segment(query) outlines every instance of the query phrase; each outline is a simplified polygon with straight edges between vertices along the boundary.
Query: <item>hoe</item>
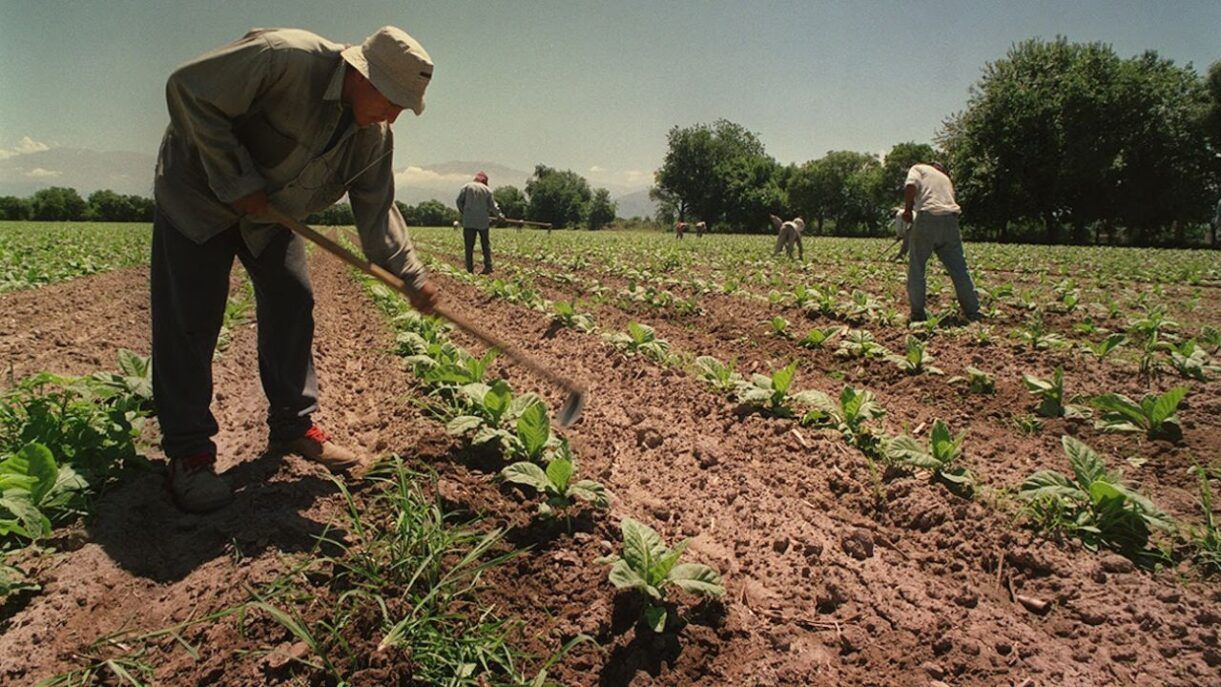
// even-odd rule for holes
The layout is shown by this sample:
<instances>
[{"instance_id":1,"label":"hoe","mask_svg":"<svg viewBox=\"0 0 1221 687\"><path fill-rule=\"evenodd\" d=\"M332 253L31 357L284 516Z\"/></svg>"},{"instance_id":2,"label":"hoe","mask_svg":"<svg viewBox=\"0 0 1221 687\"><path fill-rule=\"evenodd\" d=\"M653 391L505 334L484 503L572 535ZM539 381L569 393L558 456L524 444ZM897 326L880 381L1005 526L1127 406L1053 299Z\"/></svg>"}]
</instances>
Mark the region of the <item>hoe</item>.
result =
<instances>
[{"instance_id":1,"label":"hoe","mask_svg":"<svg viewBox=\"0 0 1221 687\"><path fill-rule=\"evenodd\" d=\"M434 312L489 347L497 349L513 361L542 378L561 387L567 394L566 400L557 417L558 424L562 427L568 427L579 417L584 405L586 392L583 386L566 377L556 373L522 351L482 329L464 317L448 309L445 305L439 303L434 307ZM269 216L277 222L316 244L339 259L377 279L389 287L405 295L409 292L402 280L384 269L356 256L331 239L274 208L269 208Z\"/></svg>"}]
</instances>

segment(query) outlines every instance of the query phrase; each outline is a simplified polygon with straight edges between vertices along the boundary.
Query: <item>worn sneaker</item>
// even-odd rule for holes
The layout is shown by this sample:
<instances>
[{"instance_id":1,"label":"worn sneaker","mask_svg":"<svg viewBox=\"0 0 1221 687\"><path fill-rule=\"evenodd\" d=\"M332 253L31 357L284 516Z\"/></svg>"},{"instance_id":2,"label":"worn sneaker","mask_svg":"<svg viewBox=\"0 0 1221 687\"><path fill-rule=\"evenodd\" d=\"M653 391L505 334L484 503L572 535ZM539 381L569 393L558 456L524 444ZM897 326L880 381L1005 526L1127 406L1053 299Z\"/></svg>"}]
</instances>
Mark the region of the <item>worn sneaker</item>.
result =
<instances>
[{"instance_id":1,"label":"worn sneaker","mask_svg":"<svg viewBox=\"0 0 1221 687\"><path fill-rule=\"evenodd\" d=\"M174 502L181 510L192 513L208 513L222 508L232 500L233 494L227 483L215 473L215 455L209 451L184 458L171 460L167 480L167 487Z\"/></svg>"},{"instance_id":2,"label":"worn sneaker","mask_svg":"<svg viewBox=\"0 0 1221 687\"><path fill-rule=\"evenodd\" d=\"M984 315L980 312L976 312L974 313L968 314L964 317L970 322L978 322L982 321L986 319Z\"/></svg>"},{"instance_id":3,"label":"worn sneaker","mask_svg":"<svg viewBox=\"0 0 1221 687\"><path fill-rule=\"evenodd\" d=\"M493 273L493 269L490 267L485 267L481 270L480 274L483 275L490 275Z\"/></svg>"},{"instance_id":4,"label":"worn sneaker","mask_svg":"<svg viewBox=\"0 0 1221 687\"><path fill-rule=\"evenodd\" d=\"M343 473L363 464L363 460L358 454L333 442L328 434L316 425L312 425L301 437L290 441L273 442L273 447L283 452L296 454L308 460L319 463L333 473Z\"/></svg>"}]
</instances>

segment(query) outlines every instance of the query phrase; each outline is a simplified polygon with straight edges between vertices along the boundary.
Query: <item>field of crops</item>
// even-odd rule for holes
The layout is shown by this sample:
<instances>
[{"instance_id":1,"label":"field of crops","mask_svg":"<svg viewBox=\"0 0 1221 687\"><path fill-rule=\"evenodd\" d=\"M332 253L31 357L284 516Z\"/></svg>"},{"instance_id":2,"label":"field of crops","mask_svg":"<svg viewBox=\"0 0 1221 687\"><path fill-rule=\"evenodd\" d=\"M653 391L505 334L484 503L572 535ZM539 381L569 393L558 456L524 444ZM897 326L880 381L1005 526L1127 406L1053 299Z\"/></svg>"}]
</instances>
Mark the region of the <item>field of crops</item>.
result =
<instances>
[{"instance_id":1,"label":"field of crops","mask_svg":"<svg viewBox=\"0 0 1221 687\"><path fill-rule=\"evenodd\" d=\"M31 476L10 484L50 514L44 530L2 530L0 638L0 682L18 684L876 685L1209 685L1221 676L1221 546L1213 497L1221 482L1221 255L1205 252L977 244L966 249L987 319L970 325L957 318L949 281L931 265L928 323L907 324L902 264L878 259L888 241L808 237L805 262L771 257L771 237L493 230L494 275L467 275L458 231L412 230L447 303L590 389L585 415L568 429L550 419L563 394L313 250L322 424L385 458L365 479L338 483L303 461L266 453L249 283L235 275L225 348L217 354L215 380L221 466L238 489L236 503L212 516L182 516L161 494L155 424L141 398L142 360L125 353L118 375L78 377L112 365L119 348L147 353L147 268L135 267L5 295L0 347L18 372L8 383L1 475ZM63 473L91 477L76 490L28 466L49 463L29 445L29 408L69 393L87 427L120 426L100 446L123 455L110 472L59 445L47 449ZM148 229L132 227L82 245L86 253L133 251ZM43 369L76 377L41 386L16 379ZM6 246L30 245L29 236L5 227ZM54 498L80 492L69 510Z\"/></svg>"},{"instance_id":2,"label":"field of crops","mask_svg":"<svg viewBox=\"0 0 1221 687\"><path fill-rule=\"evenodd\" d=\"M0 293L27 288L81 276L147 263L151 234L148 224L72 222L0 222Z\"/></svg>"}]
</instances>

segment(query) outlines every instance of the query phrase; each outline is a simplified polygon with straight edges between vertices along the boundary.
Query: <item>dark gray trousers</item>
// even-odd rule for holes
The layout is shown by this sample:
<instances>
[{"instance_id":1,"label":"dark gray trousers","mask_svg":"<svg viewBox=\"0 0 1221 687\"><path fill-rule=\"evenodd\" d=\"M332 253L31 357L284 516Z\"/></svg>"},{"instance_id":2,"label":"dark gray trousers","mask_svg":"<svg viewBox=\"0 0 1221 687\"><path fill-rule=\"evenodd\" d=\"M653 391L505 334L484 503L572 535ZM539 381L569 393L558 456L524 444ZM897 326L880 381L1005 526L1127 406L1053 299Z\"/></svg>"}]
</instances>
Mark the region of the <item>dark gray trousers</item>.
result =
<instances>
[{"instance_id":1,"label":"dark gray trousers","mask_svg":"<svg viewBox=\"0 0 1221 687\"><path fill-rule=\"evenodd\" d=\"M481 249L483 257L483 265L485 270L492 270L492 265L489 235L489 229L481 229L466 227L464 228L465 260L466 270L473 273L473 255L476 235L478 235L481 245Z\"/></svg>"},{"instance_id":2,"label":"dark gray trousers","mask_svg":"<svg viewBox=\"0 0 1221 687\"><path fill-rule=\"evenodd\" d=\"M307 268L304 240L285 229L256 257L248 250L236 225L200 245L187 238L158 211L154 221L151 263L151 296L153 388L165 455L173 460L216 449L213 439L219 428L210 408L213 392L212 359L227 301L230 273L235 257L241 261L253 283L257 310L259 375L269 404L267 420L272 441L296 439L311 427L311 415L317 408L317 383L312 359L313 297Z\"/></svg>"}]
</instances>

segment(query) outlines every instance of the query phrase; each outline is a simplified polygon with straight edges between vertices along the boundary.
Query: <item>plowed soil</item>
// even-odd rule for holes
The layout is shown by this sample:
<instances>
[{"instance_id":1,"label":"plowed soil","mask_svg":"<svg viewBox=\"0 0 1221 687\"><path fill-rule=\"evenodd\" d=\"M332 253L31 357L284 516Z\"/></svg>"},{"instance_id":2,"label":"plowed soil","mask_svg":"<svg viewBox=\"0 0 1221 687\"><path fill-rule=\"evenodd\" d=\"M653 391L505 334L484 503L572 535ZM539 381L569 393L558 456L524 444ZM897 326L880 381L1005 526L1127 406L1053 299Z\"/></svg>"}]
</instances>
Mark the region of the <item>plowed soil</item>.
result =
<instances>
[{"instance_id":1,"label":"plowed soil","mask_svg":"<svg viewBox=\"0 0 1221 687\"><path fill-rule=\"evenodd\" d=\"M615 354L599 337L551 328L545 315L490 299L473 287L438 278L445 297L457 309L554 367L588 382L591 394L582 419L567 431L585 474L615 493L611 513L578 518L571 531L537 524L532 499L494 481L495 468L471 455L411 403L414 381L392 353L392 331L342 266L315 251L313 263L322 408L316 419L334 434L380 453L394 452L437 469L441 494L449 507L484 515L484 525L508 527L507 541L530 551L487 576L482 596L503 614L525 620L519 642L543 657L578 633L593 636L549 672L565 685L1081 685L1221 685L1221 586L1188 568L1144 571L1118 555L1089 553L1072 541L1050 542L1013 523L1005 510L905 474L872 475L859 454L835 436L747 413L682 372ZM30 561L43 591L11 601L0 614L0 684L28 685L77 665L95 639L120 631L155 630L246 601L251 589L286 572L286 553L307 551L343 508L333 484L311 464L265 454L264 400L258 383L254 324L247 324L215 367L221 465L238 490L236 503L210 516L177 513L152 472L108 494L96 516L63 536L56 551ZM0 298L0 346L17 378L39 369L77 373L109 367L119 346L148 352L147 269L112 273ZM866 363L840 381L803 366L799 387L833 390L845 380L874 390L891 413L891 431L940 417L971 427L970 467L985 479L1012 482L1036 467L1065 468L1052 432L1031 439L988 430L990 421L1028 400L1020 389L1004 386L980 408L943 382L925 388L880 363ZM720 569L728 592L718 603L679 598L684 624L658 636L634 626L634 599L614 592L596 558L618 548L617 518L628 515L652 525L669 541L693 536L690 557ZM240 633L230 618L184 632L197 658L172 637L159 638L147 658L162 685L254 685L288 683L260 651L287 641L283 636ZM649 322L682 349L768 368L798 350L783 341L759 347L759 318L740 303L712 299L698 320ZM1148 486L1175 515L1190 510L1181 469L1189 453L1215 452L1217 396L1214 392L1183 411L1187 442L1147 456L1166 465L1148 472ZM519 389L537 390L556 408L562 398L520 369L498 363L495 371ZM597 314L605 330L622 329L630 314L608 307ZM972 350L960 349L935 351L944 360L971 360ZM456 334L457 342L477 353L479 345Z\"/></svg>"}]
</instances>

